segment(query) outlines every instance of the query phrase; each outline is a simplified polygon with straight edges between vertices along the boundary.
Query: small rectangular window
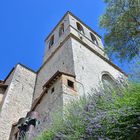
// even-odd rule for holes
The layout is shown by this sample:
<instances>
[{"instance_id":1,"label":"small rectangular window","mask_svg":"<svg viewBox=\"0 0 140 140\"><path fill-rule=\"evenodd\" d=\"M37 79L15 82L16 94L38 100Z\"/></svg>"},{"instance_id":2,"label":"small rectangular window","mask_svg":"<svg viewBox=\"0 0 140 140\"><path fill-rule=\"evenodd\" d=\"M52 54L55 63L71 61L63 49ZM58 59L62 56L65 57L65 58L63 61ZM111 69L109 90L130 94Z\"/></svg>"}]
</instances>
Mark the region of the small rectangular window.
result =
<instances>
[{"instance_id":1,"label":"small rectangular window","mask_svg":"<svg viewBox=\"0 0 140 140\"><path fill-rule=\"evenodd\" d=\"M51 93L55 92L54 91L54 86L51 90Z\"/></svg>"},{"instance_id":2,"label":"small rectangular window","mask_svg":"<svg viewBox=\"0 0 140 140\"><path fill-rule=\"evenodd\" d=\"M74 82L73 82L69 80L67 80L67 84L69 87L74 88Z\"/></svg>"}]
</instances>

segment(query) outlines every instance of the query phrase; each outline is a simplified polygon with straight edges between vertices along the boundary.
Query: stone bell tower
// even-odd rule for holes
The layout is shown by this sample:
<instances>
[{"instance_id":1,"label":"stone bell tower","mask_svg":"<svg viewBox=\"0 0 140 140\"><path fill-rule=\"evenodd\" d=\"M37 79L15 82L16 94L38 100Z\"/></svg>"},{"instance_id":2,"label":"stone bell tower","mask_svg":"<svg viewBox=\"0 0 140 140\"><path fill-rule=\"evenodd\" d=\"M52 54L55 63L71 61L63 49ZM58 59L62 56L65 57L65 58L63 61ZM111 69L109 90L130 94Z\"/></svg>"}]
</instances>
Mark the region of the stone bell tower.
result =
<instances>
[{"instance_id":1,"label":"stone bell tower","mask_svg":"<svg viewBox=\"0 0 140 140\"><path fill-rule=\"evenodd\" d=\"M45 40L46 47L44 55L43 64L38 71L37 79L36 84L34 96L34 100L39 96L42 91L42 87L46 81L52 77L57 71L60 71L71 74L76 76L75 80L77 81L77 86L78 94L85 94L91 90L92 88L96 88L99 84L101 82L102 76L103 74L107 74L109 76L114 80L121 75L125 74L115 65L110 61L104 51L104 49L100 35L99 35L88 26L84 23L78 18L70 12L67 12L64 16L48 36Z\"/></svg>"},{"instance_id":2,"label":"stone bell tower","mask_svg":"<svg viewBox=\"0 0 140 140\"><path fill-rule=\"evenodd\" d=\"M91 91L93 89L97 88L102 82L107 81L111 83L115 81L120 77L125 77L125 73L108 59L108 56L105 54L104 49L100 35L99 35L88 26L84 23L78 18L70 12L67 12L64 16L48 36L45 40L45 51L44 55L43 64L35 74L33 73L32 79L34 79L30 84L32 83L32 90L30 91L30 95L33 91L33 100L31 109L25 118L25 115L19 115L24 117L17 121L17 123L13 125L10 137L10 140L14 140L17 139L17 136L21 137L21 134L27 135L30 140L38 135L44 131L46 131L49 126L52 114L57 111L61 113L61 118L63 114L63 108L70 100L83 95L88 95ZM27 79L31 80L29 76L27 77L23 75L24 83L26 86L30 86L26 80ZM38 114L34 116L30 114ZM17 94L19 89L16 89ZM21 96L18 94L19 98Z\"/></svg>"}]
</instances>

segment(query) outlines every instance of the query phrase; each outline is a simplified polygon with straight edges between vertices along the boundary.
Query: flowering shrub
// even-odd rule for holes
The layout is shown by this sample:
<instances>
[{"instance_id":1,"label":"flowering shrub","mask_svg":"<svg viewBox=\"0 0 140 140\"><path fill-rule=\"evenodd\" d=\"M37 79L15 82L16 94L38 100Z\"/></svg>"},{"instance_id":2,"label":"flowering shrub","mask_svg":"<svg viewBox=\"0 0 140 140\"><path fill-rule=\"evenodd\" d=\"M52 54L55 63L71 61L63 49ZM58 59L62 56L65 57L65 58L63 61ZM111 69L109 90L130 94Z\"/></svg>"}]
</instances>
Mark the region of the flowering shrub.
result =
<instances>
[{"instance_id":1,"label":"flowering shrub","mask_svg":"<svg viewBox=\"0 0 140 140\"><path fill-rule=\"evenodd\" d=\"M54 123L50 129L46 132L41 135L37 140L115 140L136 140L140 137L139 132L140 134L140 85L138 84L132 84L125 88L107 89L102 89L102 88L98 91L92 91L92 94L90 94L86 97L81 97L78 101L74 101L71 103L69 105L64 112L64 119L59 119L63 117L55 117L55 119Z\"/></svg>"}]
</instances>

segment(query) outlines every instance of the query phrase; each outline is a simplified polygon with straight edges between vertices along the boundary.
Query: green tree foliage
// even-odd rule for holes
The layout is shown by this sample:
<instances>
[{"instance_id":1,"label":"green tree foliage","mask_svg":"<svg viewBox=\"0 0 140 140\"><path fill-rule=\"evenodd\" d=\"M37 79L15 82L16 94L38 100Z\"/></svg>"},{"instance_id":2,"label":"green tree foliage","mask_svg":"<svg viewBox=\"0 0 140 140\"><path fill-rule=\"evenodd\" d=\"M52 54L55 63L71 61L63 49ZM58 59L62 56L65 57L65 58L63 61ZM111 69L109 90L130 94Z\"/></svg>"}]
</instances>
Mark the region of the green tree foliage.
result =
<instances>
[{"instance_id":1,"label":"green tree foliage","mask_svg":"<svg viewBox=\"0 0 140 140\"><path fill-rule=\"evenodd\" d=\"M119 56L120 59L124 59L130 60L136 56L139 56L140 54L140 0L104 0L107 5L106 11L104 15L102 16L101 17L100 22L100 26L105 29L106 29L105 40L105 45L109 55L113 54L112 53L116 55L114 56Z\"/></svg>"}]
</instances>

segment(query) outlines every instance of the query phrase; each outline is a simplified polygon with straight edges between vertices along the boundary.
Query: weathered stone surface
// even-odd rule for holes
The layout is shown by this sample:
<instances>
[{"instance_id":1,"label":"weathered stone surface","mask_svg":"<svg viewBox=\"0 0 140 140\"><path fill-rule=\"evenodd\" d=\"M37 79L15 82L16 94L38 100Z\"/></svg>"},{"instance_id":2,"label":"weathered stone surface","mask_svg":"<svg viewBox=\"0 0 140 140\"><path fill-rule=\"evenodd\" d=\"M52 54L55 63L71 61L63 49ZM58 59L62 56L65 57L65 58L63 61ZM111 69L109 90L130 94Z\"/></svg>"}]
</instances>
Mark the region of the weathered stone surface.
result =
<instances>
[{"instance_id":1,"label":"weathered stone surface","mask_svg":"<svg viewBox=\"0 0 140 140\"><path fill-rule=\"evenodd\" d=\"M63 100L62 81L60 77L48 90L43 97L41 101L37 106L35 110L35 111L39 113L39 120L38 118L39 123L36 127L35 131L33 135L36 136L40 134L44 131L49 128L52 121L52 116L51 116L54 111L55 113L55 111L60 109L61 108L62 110L63 104ZM52 94L52 88L54 88L54 92Z\"/></svg>"},{"instance_id":2,"label":"weathered stone surface","mask_svg":"<svg viewBox=\"0 0 140 140\"><path fill-rule=\"evenodd\" d=\"M55 54L55 55L52 56L46 64L42 67L38 73L37 78L37 80L35 88L34 99L35 99L41 94L42 90L42 86L55 74L58 70L64 72L72 74L74 74L74 68L73 63L74 65L73 58L73 57L71 45L71 40L69 40L71 39L67 40L67 42L63 44Z\"/></svg>"},{"instance_id":3,"label":"weathered stone surface","mask_svg":"<svg viewBox=\"0 0 140 140\"><path fill-rule=\"evenodd\" d=\"M6 94L5 97L1 110L0 115L0 140L8 140L10 135L12 125L18 121L20 117L25 117L27 112L29 111L31 107L33 94L35 82L36 76L36 74L27 69L20 65L17 65L13 74L12 75L12 79L7 81L12 81L10 82L9 82L9 86L5 94ZM9 78L11 78L10 76Z\"/></svg>"},{"instance_id":4,"label":"weathered stone surface","mask_svg":"<svg viewBox=\"0 0 140 140\"><path fill-rule=\"evenodd\" d=\"M41 101L39 101L39 102L34 110L36 113L37 111L39 115L38 122L39 120L39 124L36 127L34 132L33 133L33 137L40 135L40 134L48 129L51 125L53 121L54 117L56 118L54 119L59 119L57 118L58 116L56 115L59 115L59 117L63 117L63 110L64 106L72 100L77 97L76 83L74 77L68 76L64 74L62 76L57 79L54 83L47 91L44 95ZM67 84L67 80L70 80L74 82L74 88L70 88ZM54 89L53 91L52 93L52 89Z\"/></svg>"},{"instance_id":5,"label":"weathered stone surface","mask_svg":"<svg viewBox=\"0 0 140 140\"><path fill-rule=\"evenodd\" d=\"M72 39L72 44L73 54L74 64L76 79L78 83L79 81L78 88L78 93L82 95L82 94L86 94L91 92L91 90L99 87L102 83L102 75L107 72L108 73L114 77L114 81L116 79L117 81L118 77L124 76L122 73L113 67L105 61L91 51L80 43L74 39Z\"/></svg>"}]
</instances>

